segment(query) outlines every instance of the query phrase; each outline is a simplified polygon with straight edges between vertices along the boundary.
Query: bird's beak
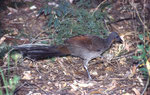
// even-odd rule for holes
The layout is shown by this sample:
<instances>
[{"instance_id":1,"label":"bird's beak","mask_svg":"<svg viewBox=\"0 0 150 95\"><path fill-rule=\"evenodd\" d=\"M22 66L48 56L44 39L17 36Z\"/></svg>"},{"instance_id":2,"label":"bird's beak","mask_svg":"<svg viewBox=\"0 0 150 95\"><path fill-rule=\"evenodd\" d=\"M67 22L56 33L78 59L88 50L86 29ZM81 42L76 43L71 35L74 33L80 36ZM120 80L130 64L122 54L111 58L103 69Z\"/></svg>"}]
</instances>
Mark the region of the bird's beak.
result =
<instances>
[{"instance_id":1,"label":"bird's beak","mask_svg":"<svg viewBox=\"0 0 150 95\"><path fill-rule=\"evenodd\" d=\"M123 43L122 39L118 42L122 44Z\"/></svg>"},{"instance_id":2,"label":"bird's beak","mask_svg":"<svg viewBox=\"0 0 150 95\"><path fill-rule=\"evenodd\" d=\"M117 38L116 41L117 43L121 43L122 45L123 41L121 38Z\"/></svg>"}]
</instances>

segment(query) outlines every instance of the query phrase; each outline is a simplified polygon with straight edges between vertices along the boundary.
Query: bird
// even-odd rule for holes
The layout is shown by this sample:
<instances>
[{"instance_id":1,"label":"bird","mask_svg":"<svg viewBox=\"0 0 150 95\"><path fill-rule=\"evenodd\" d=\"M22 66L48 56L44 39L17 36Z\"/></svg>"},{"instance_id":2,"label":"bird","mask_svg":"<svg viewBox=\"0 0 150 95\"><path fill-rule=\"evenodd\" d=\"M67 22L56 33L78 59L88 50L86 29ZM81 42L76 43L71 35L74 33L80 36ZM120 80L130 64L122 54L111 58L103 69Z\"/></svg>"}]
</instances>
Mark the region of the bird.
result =
<instances>
[{"instance_id":1,"label":"bird","mask_svg":"<svg viewBox=\"0 0 150 95\"><path fill-rule=\"evenodd\" d=\"M104 38L100 38L99 36L95 35L79 35L71 37L65 40L63 44L57 45L50 45L32 44L26 44L15 46L14 49L15 51L19 51L23 56L24 57L30 58L36 60L40 60L48 58L57 57L69 56L78 57L82 59L83 59L83 65L87 73L89 80L92 80L92 78L90 74L88 69L88 65L89 61L93 59L98 57L102 57L102 54L110 48L111 48L112 44L117 43L121 43L123 42L121 38L117 32L111 32L108 37Z\"/></svg>"}]
</instances>

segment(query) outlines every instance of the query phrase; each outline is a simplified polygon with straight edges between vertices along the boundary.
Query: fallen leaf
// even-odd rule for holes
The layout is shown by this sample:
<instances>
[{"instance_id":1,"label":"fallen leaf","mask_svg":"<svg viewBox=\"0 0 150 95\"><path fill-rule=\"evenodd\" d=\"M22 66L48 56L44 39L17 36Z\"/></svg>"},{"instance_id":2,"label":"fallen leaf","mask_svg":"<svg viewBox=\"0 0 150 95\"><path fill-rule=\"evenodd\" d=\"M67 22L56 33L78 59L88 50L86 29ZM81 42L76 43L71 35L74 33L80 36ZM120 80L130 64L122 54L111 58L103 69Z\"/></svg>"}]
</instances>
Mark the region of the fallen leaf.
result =
<instances>
[{"instance_id":1,"label":"fallen leaf","mask_svg":"<svg viewBox=\"0 0 150 95\"><path fill-rule=\"evenodd\" d=\"M92 91L91 90L90 95L93 94L102 94L103 89L97 89L99 90Z\"/></svg>"},{"instance_id":2,"label":"fallen leaf","mask_svg":"<svg viewBox=\"0 0 150 95\"><path fill-rule=\"evenodd\" d=\"M3 36L0 40L0 44L2 44L5 40L6 38Z\"/></svg>"},{"instance_id":3,"label":"fallen leaf","mask_svg":"<svg viewBox=\"0 0 150 95\"><path fill-rule=\"evenodd\" d=\"M33 79L32 74L31 76L31 71L25 71L24 70L22 79L26 80L30 80Z\"/></svg>"},{"instance_id":4,"label":"fallen leaf","mask_svg":"<svg viewBox=\"0 0 150 95\"><path fill-rule=\"evenodd\" d=\"M150 77L150 58L146 61L146 66Z\"/></svg>"},{"instance_id":5,"label":"fallen leaf","mask_svg":"<svg viewBox=\"0 0 150 95\"><path fill-rule=\"evenodd\" d=\"M131 89L134 91L136 95L141 95L139 91L135 88Z\"/></svg>"},{"instance_id":6,"label":"fallen leaf","mask_svg":"<svg viewBox=\"0 0 150 95\"><path fill-rule=\"evenodd\" d=\"M19 11L15 9L7 6L7 9L12 13L17 13Z\"/></svg>"},{"instance_id":7,"label":"fallen leaf","mask_svg":"<svg viewBox=\"0 0 150 95\"><path fill-rule=\"evenodd\" d=\"M135 75L136 71L136 66L134 65L130 71L131 72L129 76L127 77L129 78L133 77Z\"/></svg>"}]
</instances>

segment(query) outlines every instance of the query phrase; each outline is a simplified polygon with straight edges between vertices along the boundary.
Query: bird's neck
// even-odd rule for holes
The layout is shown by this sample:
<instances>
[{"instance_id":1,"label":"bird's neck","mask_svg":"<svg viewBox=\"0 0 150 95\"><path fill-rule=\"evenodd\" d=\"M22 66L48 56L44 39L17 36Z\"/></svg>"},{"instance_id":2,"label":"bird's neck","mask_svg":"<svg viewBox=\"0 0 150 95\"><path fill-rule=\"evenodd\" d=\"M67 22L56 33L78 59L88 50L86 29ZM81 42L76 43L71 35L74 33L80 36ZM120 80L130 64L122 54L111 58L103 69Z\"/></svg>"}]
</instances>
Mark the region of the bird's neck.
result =
<instances>
[{"instance_id":1,"label":"bird's neck","mask_svg":"<svg viewBox=\"0 0 150 95\"><path fill-rule=\"evenodd\" d=\"M111 37L108 37L104 40L106 41L106 45L109 49L111 45L112 45L113 41Z\"/></svg>"}]
</instances>

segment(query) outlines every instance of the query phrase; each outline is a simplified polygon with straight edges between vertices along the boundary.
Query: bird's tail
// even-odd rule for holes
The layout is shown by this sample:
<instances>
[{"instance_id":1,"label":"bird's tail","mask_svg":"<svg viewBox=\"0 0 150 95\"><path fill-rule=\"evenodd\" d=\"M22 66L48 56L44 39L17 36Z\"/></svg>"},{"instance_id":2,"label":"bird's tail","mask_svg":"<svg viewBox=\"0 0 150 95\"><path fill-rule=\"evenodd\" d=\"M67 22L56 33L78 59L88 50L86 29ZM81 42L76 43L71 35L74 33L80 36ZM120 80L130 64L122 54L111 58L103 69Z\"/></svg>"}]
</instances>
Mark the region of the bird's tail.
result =
<instances>
[{"instance_id":1,"label":"bird's tail","mask_svg":"<svg viewBox=\"0 0 150 95\"><path fill-rule=\"evenodd\" d=\"M63 45L55 46L42 45L32 44L24 44L26 45L21 45L14 47L14 49L12 50L17 51L22 52L20 53L24 56L22 57L26 57L36 60L44 59L48 58L57 57L70 55L70 53L67 47Z\"/></svg>"}]
</instances>

